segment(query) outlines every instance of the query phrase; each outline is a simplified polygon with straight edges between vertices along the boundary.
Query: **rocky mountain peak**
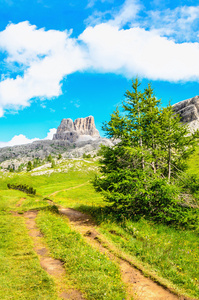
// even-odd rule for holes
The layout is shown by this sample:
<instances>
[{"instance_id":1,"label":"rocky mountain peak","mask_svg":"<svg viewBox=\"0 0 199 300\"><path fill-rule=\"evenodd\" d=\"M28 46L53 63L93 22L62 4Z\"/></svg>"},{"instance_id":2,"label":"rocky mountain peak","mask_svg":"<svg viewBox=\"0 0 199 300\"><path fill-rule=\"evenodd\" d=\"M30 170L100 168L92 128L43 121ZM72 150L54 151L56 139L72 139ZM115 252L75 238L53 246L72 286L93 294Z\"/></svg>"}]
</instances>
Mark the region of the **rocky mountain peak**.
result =
<instances>
[{"instance_id":1,"label":"rocky mountain peak","mask_svg":"<svg viewBox=\"0 0 199 300\"><path fill-rule=\"evenodd\" d=\"M191 131L195 131L195 130L199 129L199 96L195 96L195 97L185 100L179 102L173 105L173 110L180 115L182 123L188 123L189 127L190 127Z\"/></svg>"},{"instance_id":2,"label":"rocky mountain peak","mask_svg":"<svg viewBox=\"0 0 199 300\"><path fill-rule=\"evenodd\" d=\"M67 131L74 130L74 127L73 120L69 118L67 119L62 119L61 123L59 127L61 127L63 131Z\"/></svg>"},{"instance_id":3,"label":"rocky mountain peak","mask_svg":"<svg viewBox=\"0 0 199 300\"><path fill-rule=\"evenodd\" d=\"M56 134L54 134L53 139L54 140L61 140L68 141L72 143L76 142L78 140L86 140L98 138L100 137L98 130L96 129L93 116L88 116L90 117L76 119L74 122L70 119L63 119L57 130Z\"/></svg>"}]
</instances>

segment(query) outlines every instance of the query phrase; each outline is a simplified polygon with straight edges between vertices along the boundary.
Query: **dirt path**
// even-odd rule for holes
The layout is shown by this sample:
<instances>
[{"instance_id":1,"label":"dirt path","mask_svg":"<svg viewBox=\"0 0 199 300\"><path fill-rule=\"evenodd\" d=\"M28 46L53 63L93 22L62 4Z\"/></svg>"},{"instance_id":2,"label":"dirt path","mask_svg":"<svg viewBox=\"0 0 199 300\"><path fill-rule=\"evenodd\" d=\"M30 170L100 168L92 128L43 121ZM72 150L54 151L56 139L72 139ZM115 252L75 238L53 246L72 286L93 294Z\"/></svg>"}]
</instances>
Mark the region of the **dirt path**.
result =
<instances>
[{"instance_id":1,"label":"dirt path","mask_svg":"<svg viewBox=\"0 0 199 300\"><path fill-rule=\"evenodd\" d=\"M90 181L88 181L80 185L72 187L69 188L56 191L48 195L47 197L55 196L57 193L69 190L75 189L85 185Z\"/></svg>"},{"instance_id":2,"label":"dirt path","mask_svg":"<svg viewBox=\"0 0 199 300\"><path fill-rule=\"evenodd\" d=\"M94 223L88 215L84 214L73 209L67 208L59 207L59 212L64 215L67 216L73 228L78 231L83 235L84 235L88 242L102 252L107 254L110 258L118 263L120 267L123 281L124 281L127 287L128 293L128 299L149 300L180 300L184 300L188 298L183 297L179 297L175 295L168 290L143 275L141 271L132 266L131 263L114 255L110 248L104 245L100 237L100 234L96 231L96 227Z\"/></svg>"},{"instance_id":3,"label":"dirt path","mask_svg":"<svg viewBox=\"0 0 199 300\"><path fill-rule=\"evenodd\" d=\"M19 198L21 199L17 202L16 207L20 207L22 204L26 199L25 197L23 198Z\"/></svg>"},{"instance_id":4,"label":"dirt path","mask_svg":"<svg viewBox=\"0 0 199 300\"><path fill-rule=\"evenodd\" d=\"M37 215L38 211L29 211L24 213L27 228L29 232L30 237L32 238L34 245L34 249L38 256L42 267L48 274L52 276L55 283L56 284L59 296L60 299L83 300L85 300L84 299L80 292L76 290L71 289L67 289L66 272L62 262L60 260L54 259L51 257L49 251L45 245L43 241L42 235L36 225L35 219Z\"/></svg>"},{"instance_id":5,"label":"dirt path","mask_svg":"<svg viewBox=\"0 0 199 300\"><path fill-rule=\"evenodd\" d=\"M149 278L145 277L140 270L136 269L129 260L123 257L121 258L107 241L104 242L103 237L97 232L95 223L92 220L90 216L70 208L64 208L58 205L59 212L68 218L72 227L84 236L89 244L96 248L103 253L109 256L109 258L119 264L123 281L127 287L128 296L127 299L146 300L188 300L190 299L183 297L178 297L160 285L159 285ZM52 258L48 250L43 241L42 235L36 225L35 219L37 215L38 211L27 211L24 215L29 233L34 243L34 249L39 257L42 268L48 272L53 278L57 287L60 299L83 300L84 298L78 290L67 289L66 272L61 261ZM65 189L66 190L74 189L85 185L88 182L71 188ZM19 207L25 199L21 198L17 205ZM52 205L55 204L52 200L48 200L48 203ZM61 191L57 191L48 196L51 196Z\"/></svg>"}]
</instances>

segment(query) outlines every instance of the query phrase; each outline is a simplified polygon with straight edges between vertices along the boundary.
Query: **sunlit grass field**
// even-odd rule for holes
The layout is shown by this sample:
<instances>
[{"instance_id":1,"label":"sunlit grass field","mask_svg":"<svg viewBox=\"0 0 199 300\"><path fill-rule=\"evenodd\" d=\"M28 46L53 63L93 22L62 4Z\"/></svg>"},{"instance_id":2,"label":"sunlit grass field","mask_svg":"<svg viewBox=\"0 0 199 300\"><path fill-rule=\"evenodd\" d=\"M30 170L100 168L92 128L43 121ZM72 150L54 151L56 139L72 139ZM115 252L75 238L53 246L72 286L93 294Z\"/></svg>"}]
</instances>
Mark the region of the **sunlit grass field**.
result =
<instances>
[{"instance_id":1,"label":"sunlit grass field","mask_svg":"<svg viewBox=\"0 0 199 300\"><path fill-rule=\"evenodd\" d=\"M89 285L90 289L84 284L86 279L76 273L76 269L85 272L80 265L87 264L83 255L81 260L76 261L77 245L71 245L71 249L68 249L65 244L60 243L60 237L63 236L70 239L75 237L82 246L80 248L87 247L84 240L77 234L72 232L65 220L63 220L58 216L49 212L46 198L53 200L56 204L77 209L91 214L98 225L98 229L105 239L114 245L121 252L131 257L133 261L147 272L155 274L157 278L180 293L194 298L199 300L199 244L198 233L193 230L177 229L164 225L156 224L142 218L137 222L125 219L121 222L117 222L113 214L108 214L104 208L107 204L99 193L96 193L90 181L91 181L99 164L91 159L88 163L81 160L72 162L62 162L62 167L66 166L70 163L70 168L64 172L55 172L61 166L56 166L53 173L49 175L38 175L32 176L34 172L26 172L18 174L12 173L3 174L0 181L0 198L1 220L3 222L3 235L9 231L14 232L14 225L9 224L9 230L5 225L4 217L8 218L15 219L8 211L15 210L22 212L31 209L40 209L41 212L38 217L38 224L44 234L46 240L54 256L59 258L65 262L71 277L75 285L87 295L88 299L126 299L122 288L117 267L113 265L111 272L114 284L117 277L118 279L118 287L117 294L112 295L111 283L109 287L110 292L109 297L103 293L96 294L99 288L93 286L92 279ZM24 184L31 186L37 190L37 195L31 197L21 192L7 189L7 183ZM189 173L199 173L199 151L189 160ZM52 300L56 295L52 280L45 274L46 285L52 296ZM29 299L26 295L26 289L27 283L22 283L25 285L18 287L18 293L22 293L24 298L17 298L18 294L13 299ZM106 258L100 258L104 263L103 271L105 278L110 275L104 271L110 266ZM100 254L95 251L93 253L93 260L89 268L93 269ZM40 276L42 277L43 271L39 266L37 258L30 248L32 260L37 261ZM24 225L23 224L21 233L25 240L29 241ZM26 198L20 207L16 207L16 204L22 196ZM37 293L40 287L36 284L38 281L36 276L35 279L35 293ZM17 272L10 275L13 278L5 280L17 280ZM71 261L66 259L69 252L66 251L71 251ZM42 299L48 299L48 294L45 296L45 286L43 291L44 295ZM90 246L85 251L85 255L92 255L87 253L91 250ZM73 271L71 267L71 263L77 261ZM10 260L12 256L12 250L8 255ZM110 279L102 279L98 273L98 275L101 281ZM3 299L11 299L13 298L6 298L6 292ZM60 228L60 231L53 228ZM12 286L8 290L12 291Z\"/></svg>"},{"instance_id":2,"label":"sunlit grass field","mask_svg":"<svg viewBox=\"0 0 199 300\"><path fill-rule=\"evenodd\" d=\"M37 256L33 249L33 245L31 239L28 235L24 219L19 216L12 215L10 211L16 209L16 205L22 196L24 198L24 193L18 191L4 190L0 192L0 271L0 299L57 299L56 289L53 281L41 267ZM27 196L27 201L32 199Z\"/></svg>"},{"instance_id":3,"label":"sunlit grass field","mask_svg":"<svg viewBox=\"0 0 199 300\"><path fill-rule=\"evenodd\" d=\"M63 261L67 272L74 285L86 295L86 299L113 299L117 300L126 299L124 285L121 281L121 276L118 267L105 255L94 249L89 245L86 242L81 235L70 228L66 219L50 212L42 211L38 217L37 223L41 229L42 232L46 238L47 242L54 257Z\"/></svg>"},{"instance_id":4,"label":"sunlit grass field","mask_svg":"<svg viewBox=\"0 0 199 300\"><path fill-rule=\"evenodd\" d=\"M69 288L77 289L84 295L85 299L105 299L109 300L114 299L126 299L125 285L123 284L118 266L105 255L88 245L80 234L70 229L69 225L66 219L52 211L52 206L49 205L46 198L53 192L61 190L59 194L66 193L62 190L73 188L82 184L87 187L81 191L88 191L88 204L90 204L89 191L90 187L89 182L92 173L87 172L87 163L85 163L83 170L72 170L66 173L54 173L50 175L33 176L29 173L12 174L8 173L1 176L0 187L0 270L0 299L60 299L57 294L56 285L52 277L47 274L40 266L39 259L33 248L33 244L26 228L23 213L28 210L35 209L40 210L37 220L37 224L43 234L45 243L47 244L53 257L62 261L65 265L67 280L70 284ZM36 196L28 195L20 191L9 189L7 187L7 183L28 185L36 188L37 192ZM78 205L85 203L83 196ZM20 214L17 216L13 215L16 211ZM59 203L64 203L61 196ZM70 206L70 199L67 205ZM101 198L96 194L97 198ZM73 207L77 204L73 203Z\"/></svg>"}]
</instances>

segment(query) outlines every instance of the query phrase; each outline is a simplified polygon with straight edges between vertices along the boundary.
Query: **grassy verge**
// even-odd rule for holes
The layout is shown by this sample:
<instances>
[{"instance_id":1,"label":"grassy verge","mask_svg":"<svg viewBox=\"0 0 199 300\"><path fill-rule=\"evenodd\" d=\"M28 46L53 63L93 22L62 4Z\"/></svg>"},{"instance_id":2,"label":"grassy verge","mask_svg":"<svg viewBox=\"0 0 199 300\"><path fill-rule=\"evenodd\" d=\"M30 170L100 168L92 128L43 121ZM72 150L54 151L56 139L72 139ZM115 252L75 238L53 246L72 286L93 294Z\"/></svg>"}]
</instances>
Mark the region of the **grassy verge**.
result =
<instances>
[{"instance_id":1,"label":"grassy verge","mask_svg":"<svg viewBox=\"0 0 199 300\"><path fill-rule=\"evenodd\" d=\"M104 212L103 208L106 204L101 196L94 191L90 183L86 184L88 185L56 194L53 198L55 202L67 207L72 207L91 214L100 226L100 231L105 235L107 239L114 243L119 250L131 256L150 270L155 272L159 277L169 280L172 286L173 286L182 293L199 299L199 271L198 266L199 248L198 233L188 230L177 230L171 227L165 225L155 224L143 219L137 222L130 221L126 221L122 223L115 222L114 217Z\"/></svg>"},{"instance_id":2,"label":"grassy verge","mask_svg":"<svg viewBox=\"0 0 199 300\"><path fill-rule=\"evenodd\" d=\"M13 216L5 212L1 212L0 215L0 287L0 299L46 299L57 299L54 283L46 273L40 266L38 258L33 250L32 243L28 235L23 219L20 217Z\"/></svg>"},{"instance_id":3,"label":"grassy verge","mask_svg":"<svg viewBox=\"0 0 199 300\"><path fill-rule=\"evenodd\" d=\"M144 219L141 219L136 222L129 220L125 220L121 223L115 222L114 217L103 213L103 209L94 209L93 207L83 206L78 209L93 215L93 216L100 226L99 231L121 251L126 254L130 255L136 261L144 266L149 270L154 271L159 277L168 279L174 288L185 295L199 299L199 241L197 232L186 230L179 230L163 225L150 222Z\"/></svg>"},{"instance_id":4,"label":"grassy verge","mask_svg":"<svg viewBox=\"0 0 199 300\"><path fill-rule=\"evenodd\" d=\"M69 160L64 163L66 164L57 165L54 169L50 168L47 169L55 173L33 176L38 172L31 171L33 172L11 173L0 174L0 189L3 190L7 189L7 183L14 184L25 184L32 187L37 190L37 195L41 195L45 197L54 192L73 187L78 185L83 184L90 180L93 176L94 172L96 172L97 162L90 161L89 163L79 160L71 161ZM64 168L62 173L61 168Z\"/></svg>"},{"instance_id":5,"label":"grassy verge","mask_svg":"<svg viewBox=\"0 0 199 300\"><path fill-rule=\"evenodd\" d=\"M80 234L70 229L66 218L60 216L47 211L39 212L37 219L37 222L49 246L50 250L54 257L63 261L65 265L66 271L69 275L75 286L85 294L87 299L107 299L105 300L111 299L120 300L125 298L125 290L121 281L119 269L117 266L104 255L100 253L87 244Z\"/></svg>"},{"instance_id":6,"label":"grassy verge","mask_svg":"<svg viewBox=\"0 0 199 300\"><path fill-rule=\"evenodd\" d=\"M94 189L90 183L86 182L84 186L81 186L76 188L63 191L61 191L54 196L50 197L52 200L56 201L56 203L67 206L68 207L75 208L81 205L85 205L100 206L104 206L105 204L102 197L99 193L96 193Z\"/></svg>"}]
</instances>

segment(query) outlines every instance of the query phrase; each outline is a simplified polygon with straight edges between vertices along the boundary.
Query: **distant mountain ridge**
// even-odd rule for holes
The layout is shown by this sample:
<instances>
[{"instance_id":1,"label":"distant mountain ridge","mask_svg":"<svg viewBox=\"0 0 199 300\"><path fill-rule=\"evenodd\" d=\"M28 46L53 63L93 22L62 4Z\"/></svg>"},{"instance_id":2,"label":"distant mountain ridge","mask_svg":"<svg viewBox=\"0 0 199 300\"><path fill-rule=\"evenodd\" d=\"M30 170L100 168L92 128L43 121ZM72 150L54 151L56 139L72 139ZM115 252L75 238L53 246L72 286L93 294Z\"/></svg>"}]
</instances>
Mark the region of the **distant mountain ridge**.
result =
<instances>
[{"instance_id":1,"label":"distant mountain ridge","mask_svg":"<svg viewBox=\"0 0 199 300\"><path fill-rule=\"evenodd\" d=\"M50 154L54 156L61 154L67 158L79 157L86 153L94 153L99 149L101 144L112 146L117 142L109 139L100 137L99 131L96 129L93 115L85 118L79 118L74 121L68 118L62 120L53 137L53 140L40 140L29 144L0 148L0 162L2 167L5 168L10 164L16 168L23 162L25 163L30 160L34 160L34 158L39 158L43 159ZM172 106L174 111L180 115L182 122L188 124L192 131L199 129L199 96L195 96L195 97L178 102Z\"/></svg>"},{"instance_id":2,"label":"distant mountain ridge","mask_svg":"<svg viewBox=\"0 0 199 300\"><path fill-rule=\"evenodd\" d=\"M41 140L28 144L9 147L0 148L0 163L2 168L7 169L10 165L15 171L19 167L21 163L25 164L29 161L32 161L36 158L42 159L42 160L51 154L52 156L56 157L60 154L66 158L74 158L81 157L85 153L95 155L101 144L106 145L112 146L114 142L109 139L100 137L99 131L96 129L93 116L88 116L90 117L76 119L74 122L70 119L63 119L57 130L56 135L55 133L52 140Z\"/></svg>"}]
</instances>

